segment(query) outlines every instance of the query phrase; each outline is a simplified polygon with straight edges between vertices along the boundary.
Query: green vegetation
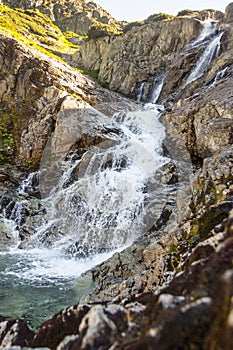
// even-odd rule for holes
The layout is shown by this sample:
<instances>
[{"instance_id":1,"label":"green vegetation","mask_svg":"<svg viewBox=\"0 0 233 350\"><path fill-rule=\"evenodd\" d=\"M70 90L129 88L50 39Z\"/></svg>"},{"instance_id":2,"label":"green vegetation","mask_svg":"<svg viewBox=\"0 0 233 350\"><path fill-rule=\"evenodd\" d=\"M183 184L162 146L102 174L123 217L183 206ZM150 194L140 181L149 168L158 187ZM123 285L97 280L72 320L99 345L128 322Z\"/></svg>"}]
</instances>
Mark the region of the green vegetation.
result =
<instances>
[{"instance_id":1,"label":"green vegetation","mask_svg":"<svg viewBox=\"0 0 233 350\"><path fill-rule=\"evenodd\" d=\"M71 43L85 40L89 37L86 36L81 36L78 34L71 31L63 32L52 22L50 18L43 14L38 9L33 10L12 9L0 4L0 32L15 39L28 47L33 48L46 55L59 60L65 63L61 57L64 54L73 54L78 49L78 45ZM106 35L116 35L121 34L121 27L115 24L107 25L96 22L97 23L90 28L90 35L94 37L98 37ZM104 87L108 87L107 83L98 82L98 71L88 71L81 69L77 69L82 73L90 76Z\"/></svg>"},{"instance_id":2,"label":"green vegetation","mask_svg":"<svg viewBox=\"0 0 233 350\"><path fill-rule=\"evenodd\" d=\"M90 26L90 27L87 34L89 40L90 39L95 39L106 36L119 35L120 35L123 33L121 27L117 24L105 24L98 22L97 22Z\"/></svg>"},{"instance_id":3,"label":"green vegetation","mask_svg":"<svg viewBox=\"0 0 233 350\"><path fill-rule=\"evenodd\" d=\"M156 22L170 19L174 18L174 16L169 14L163 13L157 13L159 14L154 14L148 17L145 21L145 23L152 22Z\"/></svg>"},{"instance_id":4,"label":"green vegetation","mask_svg":"<svg viewBox=\"0 0 233 350\"><path fill-rule=\"evenodd\" d=\"M89 76L90 77L95 81L101 86L104 88L109 88L109 84L110 83L101 81L98 79L99 71L100 70L92 70L78 69L78 71L84 74Z\"/></svg>"},{"instance_id":5,"label":"green vegetation","mask_svg":"<svg viewBox=\"0 0 233 350\"><path fill-rule=\"evenodd\" d=\"M82 41L83 40L87 39L87 36L82 36L78 34L71 31L66 31L68 32L64 32L62 33L66 39L72 42L73 39Z\"/></svg>"},{"instance_id":6,"label":"green vegetation","mask_svg":"<svg viewBox=\"0 0 233 350\"><path fill-rule=\"evenodd\" d=\"M0 165L5 164L10 162L10 160L14 154L15 150L14 131L17 124L17 112L14 107L5 107L3 103L0 106Z\"/></svg>"},{"instance_id":7,"label":"green vegetation","mask_svg":"<svg viewBox=\"0 0 233 350\"><path fill-rule=\"evenodd\" d=\"M179 12L178 13L177 15L178 17L183 16L188 16L192 14L196 13L198 12L190 9L185 9Z\"/></svg>"},{"instance_id":8,"label":"green vegetation","mask_svg":"<svg viewBox=\"0 0 233 350\"><path fill-rule=\"evenodd\" d=\"M38 10L28 10L16 9L14 10L3 5L0 5L0 32L14 38L27 46L35 48L50 56L58 58L57 55L64 54L71 54L77 50L78 46L71 43L68 39L74 36L71 32L67 35L62 33L58 27L54 25L50 18L43 14Z\"/></svg>"}]
</instances>

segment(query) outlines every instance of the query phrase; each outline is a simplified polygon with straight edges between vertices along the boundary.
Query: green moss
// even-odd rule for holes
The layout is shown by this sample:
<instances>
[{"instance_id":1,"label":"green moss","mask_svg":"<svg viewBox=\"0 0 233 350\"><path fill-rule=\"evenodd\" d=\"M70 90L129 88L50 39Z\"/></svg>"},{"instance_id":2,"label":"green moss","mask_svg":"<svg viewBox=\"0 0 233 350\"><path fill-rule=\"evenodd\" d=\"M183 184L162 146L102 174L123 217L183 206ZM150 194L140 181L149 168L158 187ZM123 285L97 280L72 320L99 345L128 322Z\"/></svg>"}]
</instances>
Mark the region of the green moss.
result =
<instances>
[{"instance_id":1,"label":"green moss","mask_svg":"<svg viewBox=\"0 0 233 350\"><path fill-rule=\"evenodd\" d=\"M177 250L177 246L176 245L172 245L169 250L169 253L172 253L176 251Z\"/></svg>"},{"instance_id":2,"label":"green moss","mask_svg":"<svg viewBox=\"0 0 233 350\"><path fill-rule=\"evenodd\" d=\"M79 71L86 75L90 76L93 80L98 81L98 78L99 70L88 70L82 69Z\"/></svg>"},{"instance_id":3,"label":"green moss","mask_svg":"<svg viewBox=\"0 0 233 350\"><path fill-rule=\"evenodd\" d=\"M201 239L201 240L205 239L209 235L210 231L214 229L214 227L220 224L224 219L228 217L228 213L223 209L222 208L217 206L212 206L214 207L210 207L208 211L204 213L202 217L199 218L194 220L192 224L192 228L190 232L190 236L193 237L198 235Z\"/></svg>"},{"instance_id":4,"label":"green moss","mask_svg":"<svg viewBox=\"0 0 233 350\"><path fill-rule=\"evenodd\" d=\"M0 5L0 32L14 38L18 41L29 47L33 47L44 53L57 58L57 53L62 54L64 53L71 54L77 50L78 46L71 43L55 24L54 25L50 18L43 14L38 10L28 10L16 9L14 10L3 5Z\"/></svg>"},{"instance_id":5,"label":"green moss","mask_svg":"<svg viewBox=\"0 0 233 350\"><path fill-rule=\"evenodd\" d=\"M101 81L98 79L99 71L100 70L91 70L79 69L77 70L83 74L88 75L90 77L101 86L104 88L108 89L109 88L109 84L110 83Z\"/></svg>"},{"instance_id":6,"label":"green moss","mask_svg":"<svg viewBox=\"0 0 233 350\"><path fill-rule=\"evenodd\" d=\"M63 32L64 37L68 40L75 38L80 39L80 40L83 39L83 40L87 39L87 36L83 36L71 31L65 31L67 32Z\"/></svg>"}]
</instances>

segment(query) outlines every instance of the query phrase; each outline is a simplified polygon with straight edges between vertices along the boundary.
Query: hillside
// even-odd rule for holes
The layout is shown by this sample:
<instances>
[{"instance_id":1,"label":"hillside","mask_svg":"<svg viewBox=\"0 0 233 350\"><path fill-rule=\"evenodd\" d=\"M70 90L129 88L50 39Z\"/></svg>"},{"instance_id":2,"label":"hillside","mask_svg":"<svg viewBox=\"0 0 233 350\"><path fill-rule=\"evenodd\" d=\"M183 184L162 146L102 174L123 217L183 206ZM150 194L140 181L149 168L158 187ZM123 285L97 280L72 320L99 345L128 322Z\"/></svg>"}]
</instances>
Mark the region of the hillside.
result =
<instances>
[{"instance_id":1,"label":"hillside","mask_svg":"<svg viewBox=\"0 0 233 350\"><path fill-rule=\"evenodd\" d=\"M224 13L209 9L202 11L182 11L176 16L155 13L140 23L119 23L94 2L69 0L65 1L2 0L0 6L0 275L1 282L0 309L0 349L41 348L63 350L146 349L231 350L233 335L233 268L233 94L233 3L229 4Z\"/></svg>"}]
</instances>

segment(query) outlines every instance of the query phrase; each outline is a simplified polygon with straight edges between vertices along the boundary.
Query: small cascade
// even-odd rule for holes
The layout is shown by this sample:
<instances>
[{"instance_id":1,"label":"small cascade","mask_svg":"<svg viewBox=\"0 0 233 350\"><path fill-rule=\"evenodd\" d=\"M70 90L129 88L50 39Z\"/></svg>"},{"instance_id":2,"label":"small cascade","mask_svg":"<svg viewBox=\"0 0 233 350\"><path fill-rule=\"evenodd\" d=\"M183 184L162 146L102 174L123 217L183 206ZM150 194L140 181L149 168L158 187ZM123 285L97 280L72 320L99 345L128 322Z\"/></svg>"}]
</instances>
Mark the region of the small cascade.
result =
<instances>
[{"instance_id":1,"label":"small cascade","mask_svg":"<svg viewBox=\"0 0 233 350\"><path fill-rule=\"evenodd\" d=\"M221 45L221 40L223 33L224 32L221 32L210 41L206 47L206 48L201 56L197 62L195 67L187 79L182 88L184 88L189 84L194 81L198 79L202 76L213 60L219 56Z\"/></svg>"},{"instance_id":2,"label":"small cascade","mask_svg":"<svg viewBox=\"0 0 233 350\"><path fill-rule=\"evenodd\" d=\"M212 19L208 19L203 22L203 29L199 36L192 42L190 44L191 47L199 46L199 44L203 43L204 40L208 39L217 33L217 29L216 26L218 23L218 22Z\"/></svg>"},{"instance_id":3,"label":"small cascade","mask_svg":"<svg viewBox=\"0 0 233 350\"><path fill-rule=\"evenodd\" d=\"M152 91L149 103L155 104L158 100L162 90L163 84L165 78L164 75L162 75L160 76L155 78L153 84Z\"/></svg>"},{"instance_id":4,"label":"small cascade","mask_svg":"<svg viewBox=\"0 0 233 350\"><path fill-rule=\"evenodd\" d=\"M226 77L229 71L229 67L228 66L218 72L212 81L205 86L208 88L212 88L216 86L217 82L224 78L225 77Z\"/></svg>"},{"instance_id":5,"label":"small cascade","mask_svg":"<svg viewBox=\"0 0 233 350\"><path fill-rule=\"evenodd\" d=\"M136 102L139 103L141 102L142 94L143 96L143 91L145 83L146 82L141 82L138 87L139 88L135 89L136 95Z\"/></svg>"},{"instance_id":6,"label":"small cascade","mask_svg":"<svg viewBox=\"0 0 233 350\"><path fill-rule=\"evenodd\" d=\"M31 174L30 172L26 179L23 180L20 185L19 190L18 189L19 194L24 195L31 194L35 195L35 191L38 191L38 189L36 190L37 185L38 187L39 181L39 172L32 172Z\"/></svg>"}]
</instances>

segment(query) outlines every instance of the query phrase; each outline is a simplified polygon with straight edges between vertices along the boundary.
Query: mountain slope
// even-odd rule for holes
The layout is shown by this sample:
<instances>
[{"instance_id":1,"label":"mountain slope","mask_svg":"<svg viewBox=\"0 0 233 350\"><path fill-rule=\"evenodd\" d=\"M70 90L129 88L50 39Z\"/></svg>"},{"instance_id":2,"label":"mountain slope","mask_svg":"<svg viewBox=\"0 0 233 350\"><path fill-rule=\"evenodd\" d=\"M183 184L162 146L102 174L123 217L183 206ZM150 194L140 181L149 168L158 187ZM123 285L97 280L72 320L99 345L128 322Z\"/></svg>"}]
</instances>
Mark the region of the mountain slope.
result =
<instances>
[{"instance_id":1,"label":"mountain slope","mask_svg":"<svg viewBox=\"0 0 233 350\"><path fill-rule=\"evenodd\" d=\"M57 24L62 31L71 31L79 34L80 35L86 35L90 26L97 23L108 24L116 24L118 23L114 18L98 5L91 1L79 0L68 0L70 1L63 0L59 1L53 0L42 1L32 0L18 0L20 1L12 0L1 0L1 3L14 9L19 8L26 10L27 9L37 9L41 12L45 14L53 21Z\"/></svg>"}]
</instances>

